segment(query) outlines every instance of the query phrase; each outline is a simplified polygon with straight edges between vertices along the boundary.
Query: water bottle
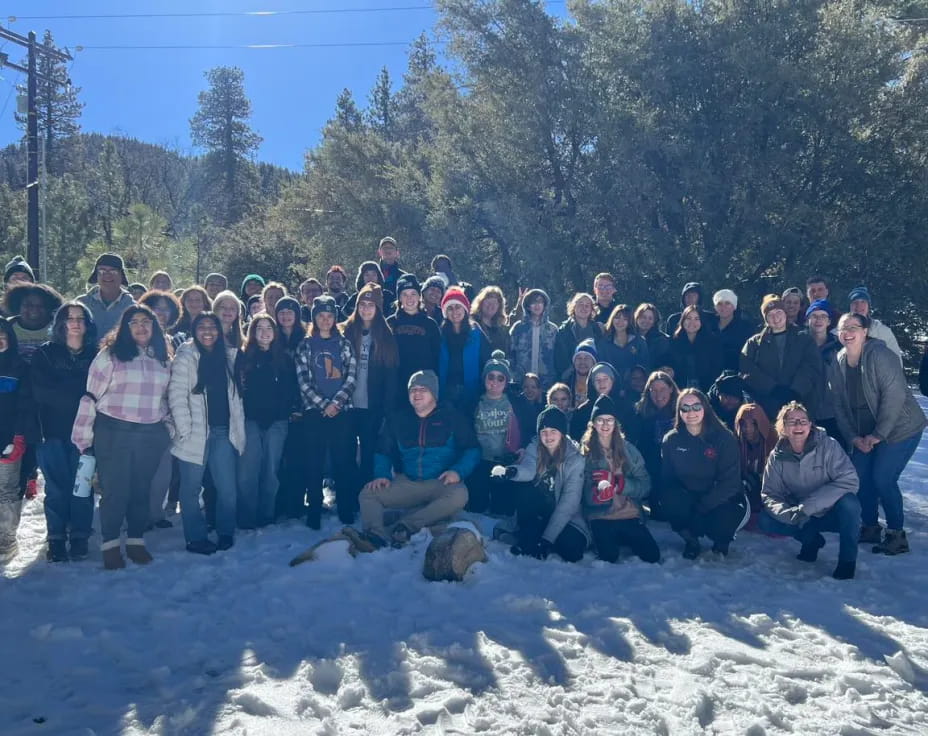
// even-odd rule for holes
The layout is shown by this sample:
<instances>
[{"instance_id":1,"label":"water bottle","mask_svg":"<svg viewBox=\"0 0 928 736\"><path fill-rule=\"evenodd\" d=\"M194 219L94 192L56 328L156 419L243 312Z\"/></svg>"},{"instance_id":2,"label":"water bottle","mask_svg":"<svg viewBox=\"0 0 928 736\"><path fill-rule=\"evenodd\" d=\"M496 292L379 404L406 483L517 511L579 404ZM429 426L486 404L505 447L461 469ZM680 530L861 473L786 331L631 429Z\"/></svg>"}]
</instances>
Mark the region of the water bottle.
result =
<instances>
[{"instance_id":1,"label":"water bottle","mask_svg":"<svg viewBox=\"0 0 928 736\"><path fill-rule=\"evenodd\" d=\"M86 453L81 455L78 464L73 491L74 497L87 498L91 496L92 488L92 481L95 470L96 460L91 450Z\"/></svg>"}]
</instances>

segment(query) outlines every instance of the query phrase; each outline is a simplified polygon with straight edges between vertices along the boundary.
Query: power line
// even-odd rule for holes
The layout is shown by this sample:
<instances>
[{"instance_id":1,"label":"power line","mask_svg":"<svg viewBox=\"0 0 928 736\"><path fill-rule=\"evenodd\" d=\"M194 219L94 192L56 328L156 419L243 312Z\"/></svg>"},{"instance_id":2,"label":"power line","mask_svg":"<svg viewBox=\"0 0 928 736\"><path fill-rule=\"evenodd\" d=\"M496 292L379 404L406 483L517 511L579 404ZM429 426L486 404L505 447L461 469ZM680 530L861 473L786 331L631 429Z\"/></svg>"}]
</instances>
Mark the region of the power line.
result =
<instances>
[{"instance_id":1,"label":"power line","mask_svg":"<svg viewBox=\"0 0 928 736\"><path fill-rule=\"evenodd\" d=\"M75 47L75 51L94 50L225 50L231 49L238 50L244 49L263 50L301 48L342 48L367 47L408 46L413 41L377 41L365 42L276 43L231 45L182 45L176 44L162 45L80 45Z\"/></svg>"}]
</instances>

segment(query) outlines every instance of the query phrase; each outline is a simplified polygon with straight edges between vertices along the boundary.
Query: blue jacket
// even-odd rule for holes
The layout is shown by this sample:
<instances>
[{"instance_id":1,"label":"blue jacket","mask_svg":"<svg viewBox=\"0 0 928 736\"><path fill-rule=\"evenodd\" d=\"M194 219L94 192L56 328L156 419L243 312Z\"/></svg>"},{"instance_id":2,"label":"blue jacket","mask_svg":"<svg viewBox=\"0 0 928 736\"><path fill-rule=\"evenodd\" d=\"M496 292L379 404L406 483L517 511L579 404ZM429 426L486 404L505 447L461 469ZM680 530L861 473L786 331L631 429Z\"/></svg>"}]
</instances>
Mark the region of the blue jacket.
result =
<instances>
[{"instance_id":1,"label":"blue jacket","mask_svg":"<svg viewBox=\"0 0 928 736\"><path fill-rule=\"evenodd\" d=\"M480 459L481 453L472 422L451 407L442 405L426 417L421 419L409 408L394 413L386 421L378 441L378 446L374 460L374 478L392 478L394 469L415 481L436 479L446 470L455 470L463 480L472 473Z\"/></svg>"},{"instance_id":2,"label":"blue jacket","mask_svg":"<svg viewBox=\"0 0 928 736\"><path fill-rule=\"evenodd\" d=\"M463 385L459 391L448 391L449 364L451 360L448 340L443 327L439 353L439 370L440 394L442 401L450 400L457 407L470 409L475 405L482 392L482 368L490 357L489 342L479 325L472 324L463 347Z\"/></svg>"}]
</instances>

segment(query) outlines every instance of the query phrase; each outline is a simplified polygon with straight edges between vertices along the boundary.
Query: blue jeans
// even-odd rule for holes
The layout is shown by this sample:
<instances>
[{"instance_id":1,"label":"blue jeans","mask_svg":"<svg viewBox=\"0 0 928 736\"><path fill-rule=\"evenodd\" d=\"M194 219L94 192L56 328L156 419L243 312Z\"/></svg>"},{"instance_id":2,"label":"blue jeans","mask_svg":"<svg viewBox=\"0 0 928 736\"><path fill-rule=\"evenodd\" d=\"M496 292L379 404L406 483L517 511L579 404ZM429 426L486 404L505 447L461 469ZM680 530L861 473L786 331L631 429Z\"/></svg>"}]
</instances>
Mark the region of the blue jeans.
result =
<instances>
[{"instance_id":1,"label":"blue jeans","mask_svg":"<svg viewBox=\"0 0 928 736\"><path fill-rule=\"evenodd\" d=\"M273 523L275 516L276 498L279 486L278 471L288 431L288 422L284 420L274 422L266 429L262 429L257 422L246 420L245 425L246 444L244 454L238 458L238 523L240 528L253 528Z\"/></svg>"},{"instance_id":2,"label":"blue jeans","mask_svg":"<svg viewBox=\"0 0 928 736\"><path fill-rule=\"evenodd\" d=\"M902 530L904 522L903 499L898 483L898 479L917 448L921 439L921 431L909 438L895 443L880 442L868 453L863 453L855 448L850 457L859 477L859 499L861 504L863 523L870 526L877 525L879 505L882 504L887 527L891 530Z\"/></svg>"},{"instance_id":3,"label":"blue jeans","mask_svg":"<svg viewBox=\"0 0 928 736\"><path fill-rule=\"evenodd\" d=\"M760 529L767 533L789 535L804 544L812 542L820 532L837 532L839 536L839 560L845 562L856 562L861 523L861 506L857 495L848 492L838 500L824 516L812 517L801 527L780 521L766 512L760 514L758 521Z\"/></svg>"},{"instance_id":4,"label":"blue jeans","mask_svg":"<svg viewBox=\"0 0 928 736\"><path fill-rule=\"evenodd\" d=\"M237 498L236 469L239 454L230 442L227 427L210 427L206 443L206 454L203 465L180 460L180 492L181 513L185 539L187 543L207 540L208 529L205 516L200 507L200 496L204 472L208 467L217 490L215 527L219 536L233 538L236 524L236 502Z\"/></svg>"},{"instance_id":5,"label":"blue jeans","mask_svg":"<svg viewBox=\"0 0 928 736\"><path fill-rule=\"evenodd\" d=\"M47 540L88 539L91 533L93 517L93 492L86 498L73 496L73 491L79 458L79 450L69 441L54 438L43 441L37 448L37 459L45 480L45 493L44 508L47 526Z\"/></svg>"}]
</instances>

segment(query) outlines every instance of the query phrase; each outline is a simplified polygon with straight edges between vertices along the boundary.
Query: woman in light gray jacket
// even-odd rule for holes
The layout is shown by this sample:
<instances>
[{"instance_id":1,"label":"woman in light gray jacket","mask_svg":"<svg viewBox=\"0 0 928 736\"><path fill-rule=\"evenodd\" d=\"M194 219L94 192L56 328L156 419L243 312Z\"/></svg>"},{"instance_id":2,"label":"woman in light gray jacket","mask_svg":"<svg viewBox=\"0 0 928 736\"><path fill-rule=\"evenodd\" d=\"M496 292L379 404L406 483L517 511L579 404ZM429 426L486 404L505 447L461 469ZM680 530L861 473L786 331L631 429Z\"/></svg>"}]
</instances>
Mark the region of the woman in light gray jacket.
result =
<instances>
[{"instance_id":1,"label":"woman in light gray jacket","mask_svg":"<svg viewBox=\"0 0 928 736\"><path fill-rule=\"evenodd\" d=\"M495 466L491 475L505 477L520 483L516 514L518 528L516 532L517 543L511 549L511 553L545 559L552 551L568 562L579 562L590 542L590 534L581 510L585 460L575 442L567 436L567 416L557 407L549 406L539 414L537 421L537 435L528 446L518 464L506 468Z\"/></svg>"},{"instance_id":2,"label":"woman in light gray jacket","mask_svg":"<svg viewBox=\"0 0 928 736\"><path fill-rule=\"evenodd\" d=\"M869 336L870 319L863 314L847 313L840 318L838 328L839 339L843 346L829 372L829 380L834 400L836 417L840 431L850 444L851 459L859 475L863 525L859 542L874 543L873 552L892 555L909 552L904 526L903 501L898 479L916 450L927 422L924 413L910 391L899 358L882 341ZM886 529L884 535L878 521L878 511L881 504L885 515Z\"/></svg>"},{"instance_id":3,"label":"woman in light gray jacket","mask_svg":"<svg viewBox=\"0 0 928 736\"><path fill-rule=\"evenodd\" d=\"M217 316L210 312L202 312L192 322L193 339L178 348L172 368L168 391L168 400L175 425L171 453L179 459L181 513L187 550L199 554L208 554L233 547L236 522L237 481L236 470L238 459L245 449L244 414L241 393L233 376L237 348L227 349L223 337L222 326ZM199 504L203 476L207 466L217 489L216 518L218 545L209 540L206 520Z\"/></svg>"},{"instance_id":4,"label":"woman in light gray jacket","mask_svg":"<svg viewBox=\"0 0 928 736\"><path fill-rule=\"evenodd\" d=\"M857 497L858 477L851 461L838 442L829 436L825 430L814 425L806 408L797 402L790 402L781 409L776 421L776 429L780 439L770 455L764 471L761 494L765 512L759 518L760 528L767 532L792 536L803 544L797 559L813 563L825 541L821 531L839 532L839 560L833 575L837 580L854 578L860 529L860 504Z\"/></svg>"}]
</instances>

